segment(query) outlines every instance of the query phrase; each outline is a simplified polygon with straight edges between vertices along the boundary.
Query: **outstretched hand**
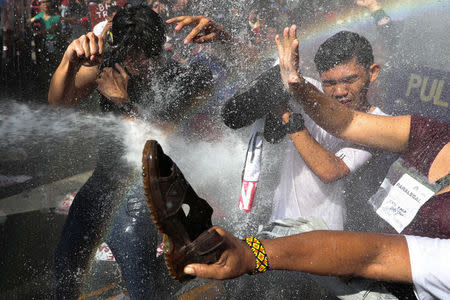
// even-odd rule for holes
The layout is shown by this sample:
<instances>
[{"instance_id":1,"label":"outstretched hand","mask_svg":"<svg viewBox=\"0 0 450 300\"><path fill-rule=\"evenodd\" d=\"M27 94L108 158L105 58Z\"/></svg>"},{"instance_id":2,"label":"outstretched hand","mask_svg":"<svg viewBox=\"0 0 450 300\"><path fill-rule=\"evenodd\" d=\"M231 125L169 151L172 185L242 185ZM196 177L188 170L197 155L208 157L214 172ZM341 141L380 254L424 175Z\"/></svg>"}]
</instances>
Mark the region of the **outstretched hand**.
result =
<instances>
[{"instance_id":1,"label":"outstretched hand","mask_svg":"<svg viewBox=\"0 0 450 300\"><path fill-rule=\"evenodd\" d=\"M215 226L209 230L216 230L217 233L223 237L228 249L224 251L218 261L213 264L189 264L184 268L184 272L187 274L203 278L220 279L228 279L235 278L247 273L255 268L255 258L249 246L248 246L241 240L219 227Z\"/></svg>"},{"instance_id":2,"label":"outstretched hand","mask_svg":"<svg viewBox=\"0 0 450 300\"><path fill-rule=\"evenodd\" d=\"M292 25L291 27L284 29L283 34L283 41L278 34L275 38L276 44L277 44L280 67L281 76L283 83L288 90L294 93L299 87L305 83L304 78L298 73L299 65L299 52L298 50L299 42L296 36L296 26Z\"/></svg>"},{"instance_id":3,"label":"outstretched hand","mask_svg":"<svg viewBox=\"0 0 450 300\"><path fill-rule=\"evenodd\" d=\"M231 35L220 25L214 22L209 18L202 16L182 16L178 17L172 18L166 21L169 24L176 23L175 30L179 31L185 27L194 27L190 33L186 37L183 44L187 44L191 42L198 43L202 43L218 41L224 42L232 39Z\"/></svg>"}]
</instances>

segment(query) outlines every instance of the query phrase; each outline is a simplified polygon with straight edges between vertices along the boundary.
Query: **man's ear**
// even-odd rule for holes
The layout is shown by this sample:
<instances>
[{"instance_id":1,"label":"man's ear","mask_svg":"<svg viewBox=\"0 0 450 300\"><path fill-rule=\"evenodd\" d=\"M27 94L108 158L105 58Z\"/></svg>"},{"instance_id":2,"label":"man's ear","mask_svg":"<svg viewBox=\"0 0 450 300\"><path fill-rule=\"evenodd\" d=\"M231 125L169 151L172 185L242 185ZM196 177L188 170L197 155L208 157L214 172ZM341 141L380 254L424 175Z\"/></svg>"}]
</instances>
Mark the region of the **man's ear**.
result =
<instances>
[{"instance_id":1,"label":"man's ear","mask_svg":"<svg viewBox=\"0 0 450 300\"><path fill-rule=\"evenodd\" d=\"M372 82L376 81L379 75L381 68L379 64L372 64L369 68L369 81Z\"/></svg>"}]
</instances>

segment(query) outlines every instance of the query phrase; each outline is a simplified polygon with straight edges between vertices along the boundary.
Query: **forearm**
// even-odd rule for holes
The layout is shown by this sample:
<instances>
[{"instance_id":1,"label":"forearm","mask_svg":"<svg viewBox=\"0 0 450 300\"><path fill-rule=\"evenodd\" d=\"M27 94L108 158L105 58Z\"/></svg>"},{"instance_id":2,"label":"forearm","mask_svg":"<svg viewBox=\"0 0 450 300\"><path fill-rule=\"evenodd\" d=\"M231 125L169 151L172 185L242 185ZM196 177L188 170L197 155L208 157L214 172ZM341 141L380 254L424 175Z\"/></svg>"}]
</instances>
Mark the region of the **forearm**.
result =
<instances>
[{"instance_id":1,"label":"forearm","mask_svg":"<svg viewBox=\"0 0 450 300\"><path fill-rule=\"evenodd\" d=\"M92 67L92 70L84 71L82 75L80 74L82 67L80 68L74 65L65 55L52 77L48 95L48 100L51 106L56 107L67 107L75 104L80 101L90 93L95 86L96 71L97 67Z\"/></svg>"},{"instance_id":2,"label":"forearm","mask_svg":"<svg viewBox=\"0 0 450 300\"><path fill-rule=\"evenodd\" d=\"M74 92L76 72L77 72L76 67L64 56L62 60L57 69L53 75L51 80L50 85L48 96L48 100L51 106L56 107L63 106L70 106L76 103Z\"/></svg>"},{"instance_id":3,"label":"forearm","mask_svg":"<svg viewBox=\"0 0 450 300\"><path fill-rule=\"evenodd\" d=\"M350 171L346 164L339 158L335 156L335 154L330 152L317 142L309 133L306 129L301 131L290 134L289 135L299 153L311 171L323 182L327 184L337 180L347 175Z\"/></svg>"},{"instance_id":4,"label":"forearm","mask_svg":"<svg viewBox=\"0 0 450 300\"><path fill-rule=\"evenodd\" d=\"M294 99L303 106L304 111L323 129L337 137L354 143L398 153L405 151L408 145L410 126L410 116L400 116L396 117L380 116L351 110L340 104L332 98L322 93L309 83L304 82L291 89Z\"/></svg>"},{"instance_id":5,"label":"forearm","mask_svg":"<svg viewBox=\"0 0 450 300\"><path fill-rule=\"evenodd\" d=\"M366 233L360 233L336 231L314 231L307 233L270 240L263 240L262 242L267 252L271 269L278 269L300 271L319 275L338 276L359 276L378 280L412 282L408 249L405 237L398 235L389 235Z\"/></svg>"},{"instance_id":6,"label":"forearm","mask_svg":"<svg viewBox=\"0 0 450 300\"><path fill-rule=\"evenodd\" d=\"M299 87L292 90L293 97L298 103L302 105L305 111L317 124L328 132L339 137L341 137L352 121L354 112L318 90L315 86L303 80Z\"/></svg>"}]
</instances>

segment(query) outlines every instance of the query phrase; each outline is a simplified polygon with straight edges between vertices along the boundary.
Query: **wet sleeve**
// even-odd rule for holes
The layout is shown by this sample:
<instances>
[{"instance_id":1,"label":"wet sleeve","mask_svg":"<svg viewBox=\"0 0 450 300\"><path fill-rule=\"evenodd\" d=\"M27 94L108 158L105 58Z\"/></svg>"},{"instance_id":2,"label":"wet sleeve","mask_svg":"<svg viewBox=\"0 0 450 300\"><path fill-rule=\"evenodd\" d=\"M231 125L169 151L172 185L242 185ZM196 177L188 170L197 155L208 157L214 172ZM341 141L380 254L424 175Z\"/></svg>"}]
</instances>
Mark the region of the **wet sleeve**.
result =
<instances>
[{"instance_id":1,"label":"wet sleeve","mask_svg":"<svg viewBox=\"0 0 450 300\"><path fill-rule=\"evenodd\" d=\"M372 158L373 154L368 148L353 144L352 143L351 147L345 147L341 149L335 153L336 156L342 159L349 169L351 174L358 169L366 163ZM388 116L378 108L374 108L376 109L371 113L377 115Z\"/></svg>"},{"instance_id":2,"label":"wet sleeve","mask_svg":"<svg viewBox=\"0 0 450 300\"><path fill-rule=\"evenodd\" d=\"M346 164L350 171L351 174L367 162L372 158L372 153L362 147L360 148L345 147L336 152L335 155L338 157Z\"/></svg>"},{"instance_id":3,"label":"wet sleeve","mask_svg":"<svg viewBox=\"0 0 450 300\"><path fill-rule=\"evenodd\" d=\"M418 148L425 147L425 145L432 146L437 142L441 145L435 147L440 149L442 147L450 140L450 125L446 122L435 120L429 118L416 115L411 115L410 132L408 144L408 152L415 152ZM432 157L433 160L436 157Z\"/></svg>"},{"instance_id":4,"label":"wet sleeve","mask_svg":"<svg viewBox=\"0 0 450 300\"><path fill-rule=\"evenodd\" d=\"M283 84L281 78L279 65L276 65L256 78L251 84L247 85L244 89L239 91L225 103L222 109L222 118L226 126L236 129L251 125L254 121L263 117L268 113L283 105L287 105L290 97Z\"/></svg>"},{"instance_id":5,"label":"wet sleeve","mask_svg":"<svg viewBox=\"0 0 450 300\"><path fill-rule=\"evenodd\" d=\"M408 151L414 151L418 147L425 142L426 143L429 137L434 130L433 122L430 119L416 115L411 115L410 132L408 144Z\"/></svg>"},{"instance_id":6,"label":"wet sleeve","mask_svg":"<svg viewBox=\"0 0 450 300\"><path fill-rule=\"evenodd\" d=\"M416 295L420 300L429 299L448 299L450 295L450 260L449 256L450 252L450 239L442 239L412 236L406 236L410 260L412 277Z\"/></svg>"}]
</instances>

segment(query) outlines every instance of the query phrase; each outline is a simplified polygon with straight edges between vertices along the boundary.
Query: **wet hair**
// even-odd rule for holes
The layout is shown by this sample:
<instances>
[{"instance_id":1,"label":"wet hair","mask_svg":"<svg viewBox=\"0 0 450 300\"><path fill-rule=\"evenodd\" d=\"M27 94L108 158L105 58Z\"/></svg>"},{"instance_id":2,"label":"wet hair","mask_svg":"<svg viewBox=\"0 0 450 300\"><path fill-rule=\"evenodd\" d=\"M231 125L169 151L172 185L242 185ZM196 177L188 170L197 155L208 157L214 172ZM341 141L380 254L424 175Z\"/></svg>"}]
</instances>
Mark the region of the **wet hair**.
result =
<instances>
[{"instance_id":1,"label":"wet hair","mask_svg":"<svg viewBox=\"0 0 450 300\"><path fill-rule=\"evenodd\" d=\"M354 57L360 65L367 69L373 64L374 60L372 47L366 38L356 33L347 31L340 31L321 44L314 58L315 65L317 70L320 74L333 68L340 64L350 62Z\"/></svg>"},{"instance_id":2,"label":"wet hair","mask_svg":"<svg viewBox=\"0 0 450 300\"><path fill-rule=\"evenodd\" d=\"M114 17L112 23L112 31L113 41L111 45L112 49L118 51L122 57L123 56L135 51L142 51L148 59L150 58L159 56L163 50L163 46L165 42L165 26L160 16L152 10L150 6L146 5L140 5L138 6L127 7L118 11Z\"/></svg>"},{"instance_id":3,"label":"wet hair","mask_svg":"<svg viewBox=\"0 0 450 300\"><path fill-rule=\"evenodd\" d=\"M106 15L111 16L115 13L121 10L123 8L117 5L112 5L108 8L107 13L108 14Z\"/></svg>"}]
</instances>

